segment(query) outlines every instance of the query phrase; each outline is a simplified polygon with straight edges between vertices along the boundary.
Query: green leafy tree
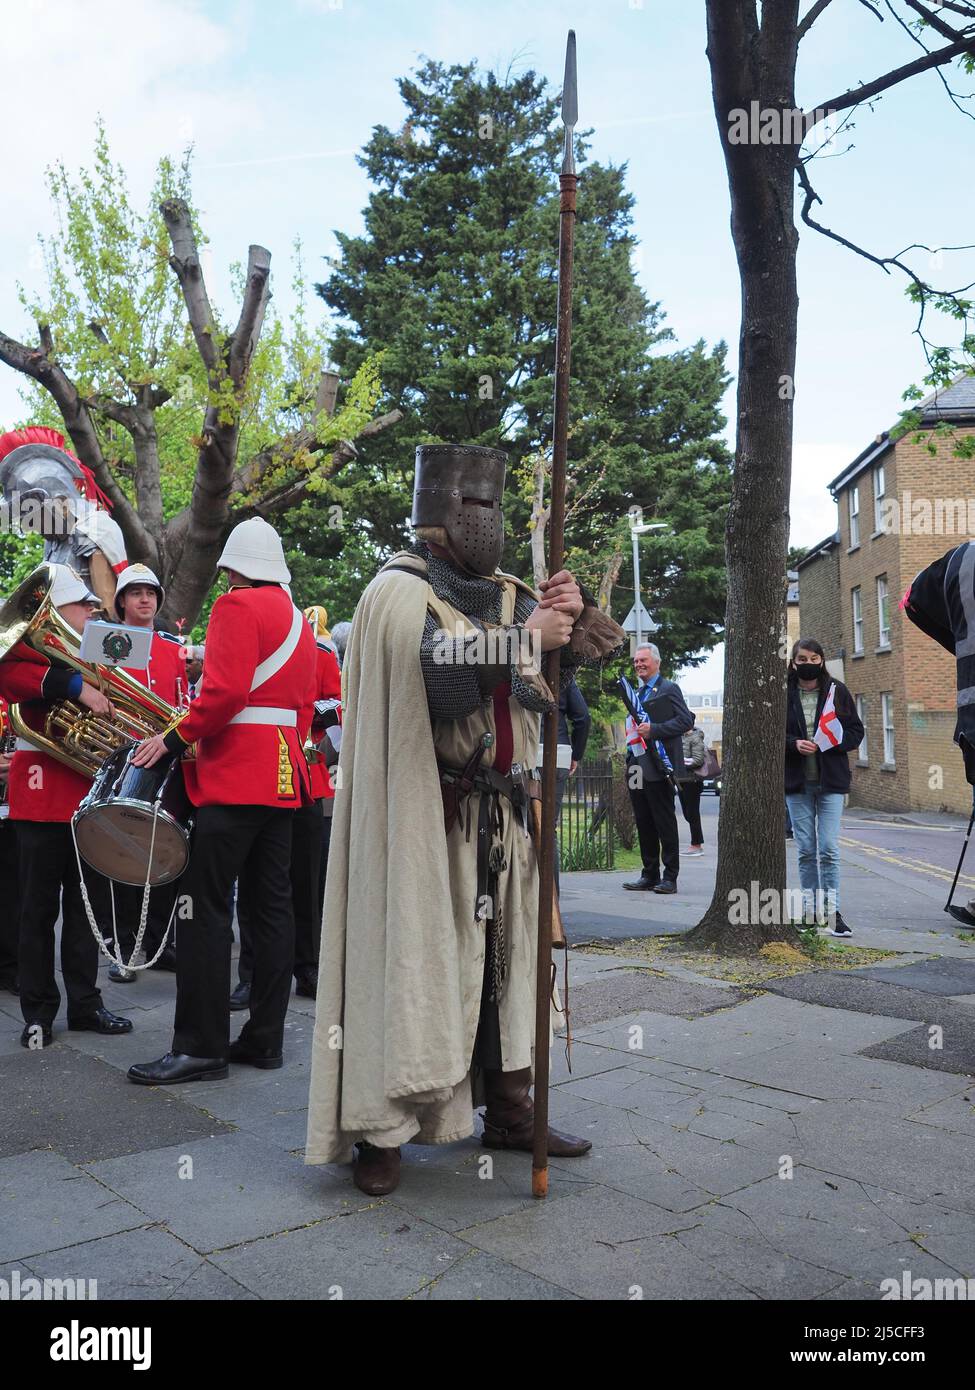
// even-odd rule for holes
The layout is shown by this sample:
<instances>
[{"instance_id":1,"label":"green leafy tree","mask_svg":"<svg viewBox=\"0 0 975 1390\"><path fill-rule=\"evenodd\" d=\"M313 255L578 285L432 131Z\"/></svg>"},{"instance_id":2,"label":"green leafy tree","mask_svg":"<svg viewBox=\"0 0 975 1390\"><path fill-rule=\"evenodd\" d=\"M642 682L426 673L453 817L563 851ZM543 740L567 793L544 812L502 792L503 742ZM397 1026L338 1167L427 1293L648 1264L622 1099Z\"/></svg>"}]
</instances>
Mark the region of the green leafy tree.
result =
<instances>
[{"instance_id":1,"label":"green leafy tree","mask_svg":"<svg viewBox=\"0 0 975 1390\"><path fill-rule=\"evenodd\" d=\"M378 125L359 159L373 183L361 236L336 233L340 249L319 292L339 317L331 353L346 376L382 349L383 408L403 411L402 422L362 451L360 478L370 498L363 524L377 557L404 542L410 508L415 446L423 442L464 441L505 449L511 457L506 504L506 567L528 579L543 576L548 456L552 419L557 284L559 131L554 128L558 101L532 71L503 81L473 64L449 66L427 60L415 74L398 82L406 116L399 132ZM582 167L578 195L567 523L568 561L618 618L633 604L632 580L620 579L631 508L667 520L670 530L647 544L645 590L663 624L667 659L674 669L718 640L724 599L722 536L730 479L719 403L727 382L724 345L674 351L659 305L650 303L635 279L631 196L625 188L625 169L591 163Z\"/></svg>"},{"instance_id":2,"label":"green leafy tree","mask_svg":"<svg viewBox=\"0 0 975 1390\"><path fill-rule=\"evenodd\" d=\"M338 376L329 369L325 329L311 326L299 245L294 248L294 299L297 306L286 321L270 307L270 252L251 245L246 266L234 267L234 290L241 312L232 327L210 301L201 253L205 241L191 202L189 154L178 164L162 158L146 208L132 206L124 172L112 159L104 128L97 126L93 166L73 175L60 163L48 172L56 229L41 240L47 274L46 290L34 299L22 293L22 305L37 327L36 348L0 332L0 360L29 379L28 421L61 427L112 503L131 560L143 560L157 570L168 592L163 617L189 628L209 606L216 561L228 528L255 512L273 519L302 506L328 509L328 487L356 455L355 439L394 424L399 414L373 419L379 388L377 360L363 357L337 409Z\"/></svg>"}]
</instances>

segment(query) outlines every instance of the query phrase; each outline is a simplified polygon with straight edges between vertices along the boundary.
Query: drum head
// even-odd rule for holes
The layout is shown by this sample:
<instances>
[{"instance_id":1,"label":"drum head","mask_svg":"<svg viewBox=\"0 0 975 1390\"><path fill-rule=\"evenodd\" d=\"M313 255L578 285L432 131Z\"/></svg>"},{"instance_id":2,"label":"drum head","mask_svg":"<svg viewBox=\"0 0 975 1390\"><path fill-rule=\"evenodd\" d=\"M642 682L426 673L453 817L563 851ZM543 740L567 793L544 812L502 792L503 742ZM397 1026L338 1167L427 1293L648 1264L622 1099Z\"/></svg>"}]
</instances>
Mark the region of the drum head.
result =
<instances>
[{"instance_id":1,"label":"drum head","mask_svg":"<svg viewBox=\"0 0 975 1390\"><path fill-rule=\"evenodd\" d=\"M189 841L186 830L164 811L158 811L155 820L155 840L153 845L153 810L140 803L115 800L79 809L75 823L76 838L81 857L95 870L116 881L138 887L145 885L151 845L152 863L149 880L151 887L170 883L182 874L188 861Z\"/></svg>"}]
</instances>

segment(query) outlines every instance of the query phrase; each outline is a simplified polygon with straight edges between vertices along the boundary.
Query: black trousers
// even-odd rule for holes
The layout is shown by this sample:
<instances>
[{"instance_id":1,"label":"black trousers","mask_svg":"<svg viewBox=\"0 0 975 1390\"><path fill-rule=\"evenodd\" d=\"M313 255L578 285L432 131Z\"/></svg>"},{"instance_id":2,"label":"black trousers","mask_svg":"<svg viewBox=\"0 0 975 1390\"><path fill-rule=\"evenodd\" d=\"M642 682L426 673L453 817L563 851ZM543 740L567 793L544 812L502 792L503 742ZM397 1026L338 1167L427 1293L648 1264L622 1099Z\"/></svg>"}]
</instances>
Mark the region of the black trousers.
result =
<instances>
[{"instance_id":1,"label":"black trousers","mask_svg":"<svg viewBox=\"0 0 975 1390\"><path fill-rule=\"evenodd\" d=\"M326 880L330 846L330 840L332 824L331 802L329 801L327 810L323 804L322 837L319 884L319 922L321 922L324 905Z\"/></svg>"},{"instance_id":2,"label":"black trousers","mask_svg":"<svg viewBox=\"0 0 975 1390\"><path fill-rule=\"evenodd\" d=\"M688 780L679 782L678 787L678 794L684 819L688 823L692 845L703 845L703 832L700 815L700 807L703 784L700 779L694 777L693 781Z\"/></svg>"},{"instance_id":3,"label":"black trousers","mask_svg":"<svg viewBox=\"0 0 975 1390\"><path fill-rule=\"evenodd\" d=\"M320 802L316 800L312 804L288 813L292 820L292 841L290 863L290 884L295 927L295 948L293 970L295 977L318 968L322 911L319 893L323 837L323 817ZM241 946L238 964L238 978L241 983L252 983L254 971L254 936L252 925L255 897L254 870L249 864L238 881L237 914Z\"/></svg>"},{"instance_id":4,"label":"black trousers","mask_svg":"<svg viewBox=\"0 0 975 1390\"><path fill-rule=\"evenodd\" d=\"M107 916L103 922L106 939L111 943L112 937L111 895L114 891L115 918L122 959L127 962L131 957L134 948L142 906L143 888L103 880L108 901ZM180 890L181 879L171 884L153 887L150 892L146 929L142 945L148 960L155 955L160 945L172 912L174 900ZM104 912L96 912L101 922ZM87 881L96 876L93 870Z\"/></svg>"},{"instance_id":5,"label":"black trousers","mask_svg":"<svg viewBox=\"0 0 975 1390\"><path fill-rule=\"evenodd\" d=\"M0 978L12 982L17 976L20 905L20 892L17 856L16 823L3 816L0 820Z\"/></svg>"},{"instance_id":6,"label":"black trousers","mask_svg":"<svg viewBox=\"0 0 975 1390\"><path fill-rule=\"evenodd\" d=\"M88 1016L103 1005L97 982L99 950L85 914L70 824L17 821L17 838L21 896L20 935L18 952L21 1008L25 1022L52 1025L62 1000L55 978L55 928L60 909L62 917L61 965L67 997L69 1018Z\"/></svg>"},{"instance_id":7,"label":"black trousers","mask_svg":"<svg viewBox=\"0 0 975 1390\"><path fill-rule=\"evenodd\" d=\"M229 1048L233 885L238 878L249 879L254 968L249 1019L239 1037L256 1050L281 1051L294 957L294 927L289 870L294 810L256 805L203 806L197 809L192 851L188 869L177 885L177 992L173 1052L208 1058L225 1057Z\"/></svg>"},{"instance_id":8,"label":"black trousers","mask_svg":"<svg viewBox=\"0 0 975 1390\"><path fill-rule=\"evenodd\" d=\"M632 760L626 767L629 793L637 826L643 867L643 877L657 882L661 877L661 859L663 866L662 878L676 882L679 872L679 835L674 802L674 792L669 780L651 780L645 774L639 781Z\"/></svg>"}]
</instances>

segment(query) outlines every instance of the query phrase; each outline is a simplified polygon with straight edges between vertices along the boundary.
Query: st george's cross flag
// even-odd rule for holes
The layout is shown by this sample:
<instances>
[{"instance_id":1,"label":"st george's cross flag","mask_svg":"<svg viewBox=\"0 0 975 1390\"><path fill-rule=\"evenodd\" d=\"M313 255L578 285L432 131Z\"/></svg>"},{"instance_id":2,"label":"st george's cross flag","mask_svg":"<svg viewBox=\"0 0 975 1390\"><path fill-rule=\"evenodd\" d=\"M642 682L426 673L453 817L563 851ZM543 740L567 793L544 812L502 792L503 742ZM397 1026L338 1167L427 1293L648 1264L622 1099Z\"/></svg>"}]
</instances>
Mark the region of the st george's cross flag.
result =
<instances>
[{"instance_id":1,"label":"st george's cross flag","mask_svg":"<svg viewBox=\"0 0 975 1390\"><path fill-rule=\"evenodd\" d=\"M835 683L831 683L817 726L813 741L820 750L825 752L835 748L839 745L843 737L843 727L836 713L834 700L835 694Z\"/></svg>"}]
</instances>

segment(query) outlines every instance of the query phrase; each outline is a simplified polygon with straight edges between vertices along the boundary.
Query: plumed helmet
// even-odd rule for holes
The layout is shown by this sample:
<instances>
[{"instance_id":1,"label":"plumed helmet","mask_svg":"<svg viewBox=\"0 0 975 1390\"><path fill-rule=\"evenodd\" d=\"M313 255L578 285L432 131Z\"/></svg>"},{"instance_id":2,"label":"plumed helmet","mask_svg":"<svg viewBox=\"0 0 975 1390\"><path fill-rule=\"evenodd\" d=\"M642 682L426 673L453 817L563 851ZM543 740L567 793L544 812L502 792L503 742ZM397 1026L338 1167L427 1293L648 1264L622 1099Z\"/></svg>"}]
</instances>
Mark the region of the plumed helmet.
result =
<instances>
[{"instance_id":1,"label":"plumed helmet","mask_svg":"<svg viewBox=\"0 0 975 1390\"><path fill-rule=\"evenodd\" d=\"M503 451L473 445L435 444L417 446L412 520L414 527L440 527L446 532L452 552L461 564L476 574L492 575L500 562L504 539L502 504L507 458Z\"/></svg>"},{"instance_id":2,"label":"plumed helmet","mask_svg":"<svg viewBox=\"0 0 975 1390\"><path fill-rule=\"evenodd\" d=\"M154 572L146 565L139 563L135 563L128 566L120 573L118 577L114 603L116 613L120 619L123 617L122 596L124 590L131 585L149 585L155 589L157 597L157 612L162 606L165 595L163 587Z\"/></svg>"},{"instance_id":3,"label":"plumed helmet","mask_svg":"<svg viewBox=\"0 0 975 1390\"><path fill-rule=\"evenodd\" d=\"M81 497L96 507L111 512L111 502L97 486L92 473L66 445L64 436L54 429L41 426L30 426L0 435L0 480L5 498L9 504L16 495L23 501L33 499L42 503L55 498L66 499L74 515L78 515L74 500Z\"/></svg>"},{"instance_id":4,"label":"plumed helmet","mask_svg":"<svg viewBox=\"0 0 975 1390\"><path fill-rule=\"evenodd\" d=\"M310 605L304 609L304 616L309 623L317 641L330 641L330 633L327 626L327 611L323 605Z\"/></svg>"},{"instance_id":5,"label":"plumed helmet","mask_svg":"<svg viewBox=\"0 0 975 1390\"><path fill-rule=\"evenodd\" d=\"M233 528L217 562L218 568L231 569L251 580L266 580L284 585L290 583L291 575L285 560L283 547L279 534L270 524L260 517L252 517Z\"/></svg>"}]
</instances>

